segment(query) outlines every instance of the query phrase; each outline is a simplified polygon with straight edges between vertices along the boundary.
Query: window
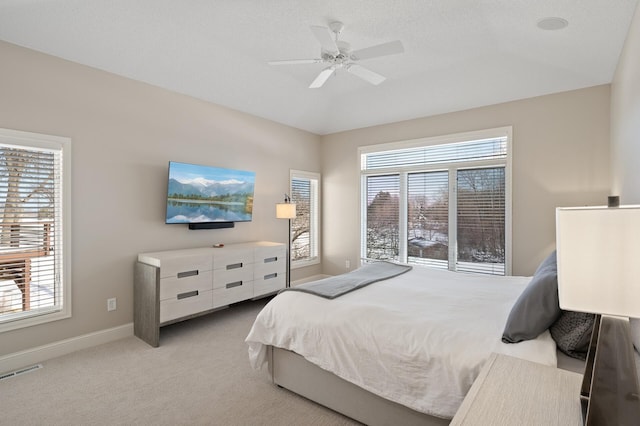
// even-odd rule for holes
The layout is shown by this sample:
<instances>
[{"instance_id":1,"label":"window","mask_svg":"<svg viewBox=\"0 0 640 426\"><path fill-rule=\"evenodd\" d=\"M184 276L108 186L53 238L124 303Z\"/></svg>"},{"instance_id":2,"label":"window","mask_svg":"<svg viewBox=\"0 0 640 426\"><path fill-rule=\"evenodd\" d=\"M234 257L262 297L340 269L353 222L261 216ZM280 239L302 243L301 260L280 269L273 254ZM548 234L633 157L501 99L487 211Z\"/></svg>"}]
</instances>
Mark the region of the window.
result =
<instances>
[{"instance_id":1,"label":"window","mask_svg":"<svg viewBox=\"0 0 640 426\"><path fill-rule=\"evenodd\" d=\"M386 259L463 272L473 272L504 275L510 273L510 150L511 128L500 128L491 130L360 148L362 185L362 227L361 250L363 259Z\"/></svg>"},{"instance_id":2,"label":"window","mask_svg":"<svg viewBox=\"0 0 640 426\"><path fill-rule=\"evenodd\" d=\"M319 263L319 189L320 175L316 173L297 171L291 171L290 175L291 195L292 202L296 204L296 218L291 221L291 266L295 268Z\"/></svg>"},{"instance_id":3,"label":"window","mask_svg":"<svg viewBox=\"0 0 640 426\"><path fill-rule=\"evenodd\" d=\"M399 211L400 189L400 175L376 175L367 177L367 216L366 227L367 235L366 258L399 260Z\"/></svg>"},{"instance_id":4,"label":"window","mask_svg":"<svg viewBox=\"0 0 640 426\"><path fill-rule=\"evenodd\" d=\"M0 332L63 318L70 316L70 275L67 267L70 236L67 215L69 205L70 183L70 140L66 138L0 129Z\"/></svg>"}]
</instances>

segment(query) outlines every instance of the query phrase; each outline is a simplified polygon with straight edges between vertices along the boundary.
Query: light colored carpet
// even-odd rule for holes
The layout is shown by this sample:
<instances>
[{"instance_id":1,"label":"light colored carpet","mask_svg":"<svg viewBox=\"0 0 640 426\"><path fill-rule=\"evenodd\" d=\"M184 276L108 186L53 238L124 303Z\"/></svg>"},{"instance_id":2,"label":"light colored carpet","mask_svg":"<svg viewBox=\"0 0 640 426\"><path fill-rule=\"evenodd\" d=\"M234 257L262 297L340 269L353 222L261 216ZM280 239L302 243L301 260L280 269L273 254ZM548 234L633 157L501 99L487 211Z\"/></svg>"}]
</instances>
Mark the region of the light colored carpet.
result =
<instances>
[{"instance_id":1,"label":"light colored carpet","mask_svg":"<svg viewBox=\"0 0 640 426\"><path fill-rule=\"evenodd\" d=\"M263 299L239 304L220 312L161 328L160 348L152 348L134 336L44 362L42 369L0 381L0 424L15 425L337 425L354 425L358 423L274 385L265 369L257 371L251 369L244 340L257 314L267 300Z\"/></svg>"}]
</instances>

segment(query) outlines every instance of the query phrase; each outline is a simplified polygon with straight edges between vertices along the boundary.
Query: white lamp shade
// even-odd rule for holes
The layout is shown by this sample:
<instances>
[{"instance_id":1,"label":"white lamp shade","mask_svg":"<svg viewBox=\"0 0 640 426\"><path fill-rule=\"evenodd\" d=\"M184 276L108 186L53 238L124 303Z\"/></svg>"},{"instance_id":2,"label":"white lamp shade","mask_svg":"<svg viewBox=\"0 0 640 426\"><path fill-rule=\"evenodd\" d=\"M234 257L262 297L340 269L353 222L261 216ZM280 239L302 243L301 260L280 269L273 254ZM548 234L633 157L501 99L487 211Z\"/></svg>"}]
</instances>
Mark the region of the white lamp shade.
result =
<instances>
[{"instance_id":1,"label":"white lamp shade","mask_svg":"<svg viewBox=\"0 0 640 426\"><path fill-rule=\"evenodd\" d=\"M625 206L616 208L598 207L572 208L557 208L556 213L556 238L559 300L561 308L565 310L630 317L640 317L640 206Z\"/></svg>"},{"instance_id":2,"label":"white lamp shade","mask_svg":"<svg viewBox=\"0 0 640 426\"><path fill-rule=\"evenodd\" d=\"M281 219L296 219L296 203L277 203L276 206L276 218Z\"/></svg>"}]
</instances>

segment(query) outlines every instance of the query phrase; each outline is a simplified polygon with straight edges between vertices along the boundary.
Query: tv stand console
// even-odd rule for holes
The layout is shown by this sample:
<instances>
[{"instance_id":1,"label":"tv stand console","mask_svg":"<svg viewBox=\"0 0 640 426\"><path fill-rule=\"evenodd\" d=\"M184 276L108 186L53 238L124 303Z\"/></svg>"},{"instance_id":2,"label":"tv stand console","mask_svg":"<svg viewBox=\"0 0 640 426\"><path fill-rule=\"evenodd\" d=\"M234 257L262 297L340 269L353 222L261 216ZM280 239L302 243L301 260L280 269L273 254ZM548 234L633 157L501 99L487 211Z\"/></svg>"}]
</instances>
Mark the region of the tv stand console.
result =
<instances>
[{"instance_id":1,"label":"tv stand console","mask_svg":"<svg viewBox=\"0 0 640 426\"><path fill-rule=\"evenodd\" d=\"M160 327L209 313L236 302L263 297L275 293L286 286L286 248L284 244L263 241L223 245L219 247L211 247L144 253L140 253L135 266L134 289L134 334L155 348L159 345Z\"/></svg>"}]
</instances>

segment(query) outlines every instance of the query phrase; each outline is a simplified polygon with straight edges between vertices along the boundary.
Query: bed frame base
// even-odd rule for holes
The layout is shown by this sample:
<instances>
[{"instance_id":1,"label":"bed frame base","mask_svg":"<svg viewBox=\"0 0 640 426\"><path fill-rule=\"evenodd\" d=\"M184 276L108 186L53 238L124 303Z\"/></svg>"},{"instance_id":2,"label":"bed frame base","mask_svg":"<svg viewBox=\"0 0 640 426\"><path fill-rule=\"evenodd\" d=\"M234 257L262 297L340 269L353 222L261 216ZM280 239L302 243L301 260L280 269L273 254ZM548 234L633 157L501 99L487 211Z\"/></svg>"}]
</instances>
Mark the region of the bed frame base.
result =
<instances>
[{"instance_id":1,"label":"bed frame base","mask_svg":"<svg viewBox=\"0 0 640 426\"><path fill-rule=\"evenodd\" d=\"M307 361L301 356L290 351L274 347L269 347L269 371L275 384L358 421L371 426L380 425L411 425L432 426L449 425L450 419L439 418L418 412L400 404L385 399L361 388Z\"/></svg>"}]
</instances>

